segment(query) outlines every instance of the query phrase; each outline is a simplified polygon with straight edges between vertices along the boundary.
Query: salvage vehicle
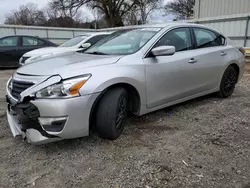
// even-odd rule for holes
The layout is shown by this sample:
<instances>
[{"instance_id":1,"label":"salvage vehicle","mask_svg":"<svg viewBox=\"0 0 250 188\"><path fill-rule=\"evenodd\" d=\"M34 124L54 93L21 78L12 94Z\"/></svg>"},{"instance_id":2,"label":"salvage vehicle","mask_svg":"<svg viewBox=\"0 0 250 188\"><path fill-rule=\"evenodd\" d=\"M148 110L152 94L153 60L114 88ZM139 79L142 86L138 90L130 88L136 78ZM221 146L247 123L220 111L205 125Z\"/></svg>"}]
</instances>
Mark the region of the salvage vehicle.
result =
<instances>
[{"instance_id":1,"label":"salvage vehicle","mask_svg":"<svg viewBox=\"0 0 250 188\"><path fill-rule=\"evenodd\" d=\"M237 83L242 77L245 69L244 52L243 48L235 47L231 40L214 30L201 25L184 23L170 23L162 25L145 25L119 31L112 34L82 53L75 52L70 55L43 60L28 64L18 69L8 81L6 89L8 106L7 116L10 128L14 136L21 135L33 144L41 144L66 139L88 136L91 128L95 127L95 129L102 138L113 140L117 139L122 133L124 129L124 122L129 114L142 115L179 103L215 92L221 97L229 97L233 92Z\"/></svg>"},{"instance_id":2,"label":"salvage vehicle","mask_svg":"<svg viewBox=\"0 0 250 188\"><path fill-rule=\"evenodd\" d=\"M91 33L87 33L83 35L80 35L69 40L57 47L52 47L42 48L35 50L30 51L24 54L19 60L19 65L22 66L26 63L28 63L36 61L45 58L56 56L63 53L78 51L83 51L85 50L110 34L112 34L109 32L95 32Z\"/></svg>"},{"instance_id":3,"label":"salvage vehicle","mask_svg":"<svg viewBox=\"0 0 250 188\"><path fill-rule=\"evenodd\" d=\"M30 36L18 35L15 35L11 36L7 36L0 39L0 60L1 58L0 66L1 68L10 67L19 67L19 60L22 56L24 54L32 50L39 49L37 48L52 47L56 47L57 45L47 40L38 37Z\"/></svg>"}]
</instances>

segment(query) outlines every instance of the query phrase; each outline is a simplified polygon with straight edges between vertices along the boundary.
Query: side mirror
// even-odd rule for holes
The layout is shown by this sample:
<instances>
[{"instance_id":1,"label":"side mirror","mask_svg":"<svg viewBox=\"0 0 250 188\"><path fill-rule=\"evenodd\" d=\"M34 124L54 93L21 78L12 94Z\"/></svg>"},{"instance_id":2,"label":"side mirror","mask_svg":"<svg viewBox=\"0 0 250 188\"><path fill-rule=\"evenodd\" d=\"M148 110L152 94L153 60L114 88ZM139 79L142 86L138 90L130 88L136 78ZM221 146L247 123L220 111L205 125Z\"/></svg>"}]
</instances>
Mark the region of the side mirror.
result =
<instances>
[{"instance_id":1,"label":"side mirror","mask_svg":"<svg viewBox=\"0 0 250 188\"><path fill-rule=\"evenodd\" d=\"M81 46L81 48L85 48L83 49L88 48L91 46L91 43L83 43Z\"/></svg>"},{"instance_id":2,"label":"side mirror","mask_svg":"<svg viewBox=\"0 0 250 188\"><path fill-rule=\"evenodd\" d=\"M174 50L176 50L174 46L161 46L157 47L153 49L152 49L151 53L155 56L169 56L175 54L176 51Z\"/></svg>"}]
</instances>

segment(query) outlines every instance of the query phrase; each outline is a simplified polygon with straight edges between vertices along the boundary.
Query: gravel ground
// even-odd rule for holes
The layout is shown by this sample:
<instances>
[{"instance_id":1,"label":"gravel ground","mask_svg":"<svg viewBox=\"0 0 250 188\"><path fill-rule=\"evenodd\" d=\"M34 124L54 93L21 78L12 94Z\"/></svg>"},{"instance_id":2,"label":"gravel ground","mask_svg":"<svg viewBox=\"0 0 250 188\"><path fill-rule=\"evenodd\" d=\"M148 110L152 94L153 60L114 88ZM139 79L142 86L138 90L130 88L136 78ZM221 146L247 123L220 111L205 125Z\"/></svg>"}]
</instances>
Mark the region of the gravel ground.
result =
<instances>
[{"instance_id":1,"label":"gravel ground","mask_svg":"<svg viewBox=\"0 0 250 188\"><path fill-rule=\"evenodd\" d=\"M5 91L6 83L13 73L14 73L15 69L5 70L1 70L0 68L0 101L5 100Z\"/></svg>"},{"instance_id":2,"label":"gravel ground","mask_svg":"<svg viewBox=\"0 0 250 188\"><path fill-rule=\"evenodd\" d=\"M128 120L124 134L116 141L103 140L94 134L86 138L62 141L42 146L32 146L18 138L13 138L8 127L6 120L4 102L0 102L0 124L1 128L0 135L0 187L16 187L20 188L25 187L53 188L64 187L99 188L161 188L174 187L179 188L183 187L246 188L250 188L250 76L245 76L238 85L233 96L227 99L220 99L212 95L204 97L161 110L141 117L133 117ZM6 80L6 75L10 75L10 72L0 74L0 82Z\"/></svg>"}]
</instances>

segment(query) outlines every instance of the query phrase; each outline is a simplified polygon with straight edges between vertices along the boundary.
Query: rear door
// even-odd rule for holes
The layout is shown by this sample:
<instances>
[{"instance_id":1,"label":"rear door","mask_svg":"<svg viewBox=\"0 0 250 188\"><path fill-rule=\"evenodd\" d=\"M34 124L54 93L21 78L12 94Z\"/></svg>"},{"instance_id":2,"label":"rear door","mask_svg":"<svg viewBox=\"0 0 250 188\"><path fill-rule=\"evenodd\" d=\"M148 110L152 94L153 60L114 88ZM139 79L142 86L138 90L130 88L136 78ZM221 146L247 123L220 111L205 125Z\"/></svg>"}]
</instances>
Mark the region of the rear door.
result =
<instances>
[{"instance_id":1,"label":"rear door","mask_svg":"<svg viewBox=\"0 0 250 188\"><path fill-rule=\"evenodd\" d=\"M196 55L197 65L199 65L199 70L197 73L200 80L203 84L204 88L207 90L211 90L216 88L220 82L221 77L224 70L225 62L230 58L229 50L230 52L230 47L226 46L225 43L225 38L214 31L204 28L194 27L193 30L196 46L196 50L194 50Z\"/></svg>"},{"instance_id":2,"label":"rear door","mask_svg":"<svg viewBox=\"0 0 250 188\"><path fill-rule=\"evenodd\" d=\"M0 67L13 67L18 66L19 57L18 53L19 55L18 49L20 45L20 40L18 36L12 36L10 37L6 37L1 39L0 42L0 59L1 59L0 63Z\"/></svg>"},{"instance_id":3,"label":"rear door","mask_svg":"<svg viewBox=\"0 0 250 188\"><path fill-rule=\"evenodd\" d=\"M21 45L19 49L19 55L20 57L24 54L32 50L40 48L45 47L45 43L44 41L34 37L26 36L22 36L21 39Z\"/></svg>"}]
</instances>

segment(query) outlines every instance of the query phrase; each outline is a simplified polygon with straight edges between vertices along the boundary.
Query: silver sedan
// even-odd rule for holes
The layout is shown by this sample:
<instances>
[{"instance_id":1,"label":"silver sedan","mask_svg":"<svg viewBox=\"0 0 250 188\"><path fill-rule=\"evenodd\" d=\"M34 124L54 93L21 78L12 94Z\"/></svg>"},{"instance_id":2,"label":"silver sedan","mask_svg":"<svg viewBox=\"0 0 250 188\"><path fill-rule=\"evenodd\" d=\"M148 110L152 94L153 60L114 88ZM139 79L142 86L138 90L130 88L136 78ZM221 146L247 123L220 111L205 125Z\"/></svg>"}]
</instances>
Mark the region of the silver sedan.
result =
<instances>
[{"instance_id":1,"label":"silver sedan","mask_svg":"<svg viewBox=\"0 0 250 188\"><path fill-rule=\"evenodd\" d=\"M55 57L37 61L19 68L9 80L6 87L7 93L8 110L7 114L9 125L14 136L21 135L33 144L41 144L66 139L88 136L90 128L94 127L102 138L114 140L120 136L124 128L124 122L129 112L137 115L141 115L179 103L201 96L216 92L221 97L228 97L233 93L235 86L243 75L245 67L243 48L235 47L231 40L212 29L204 26L193 24L171 23L163 25L140 26L115 32L83 53L72 52Z\"/></svg>"}]
</instances>

